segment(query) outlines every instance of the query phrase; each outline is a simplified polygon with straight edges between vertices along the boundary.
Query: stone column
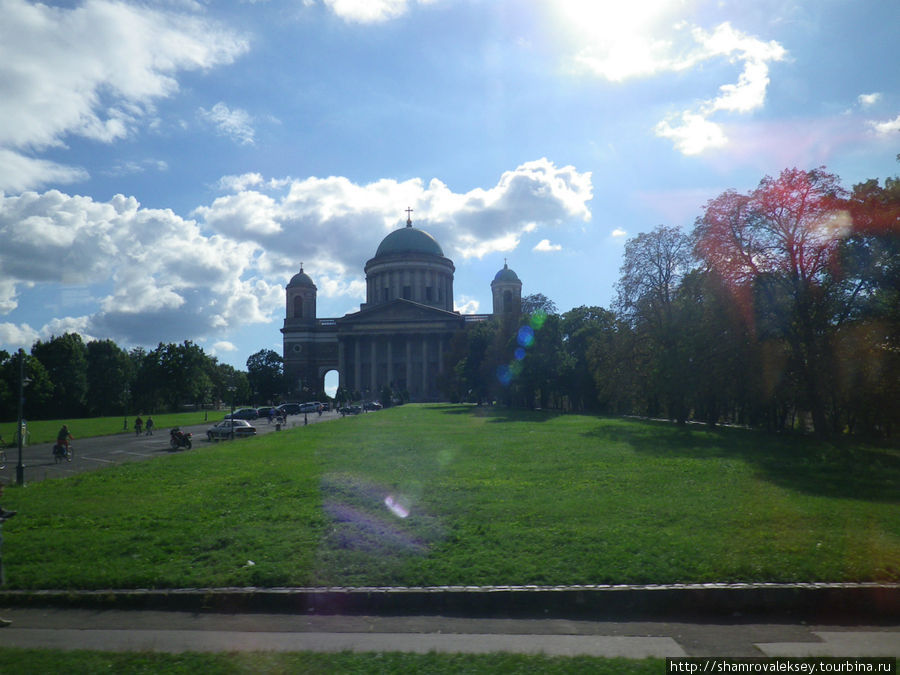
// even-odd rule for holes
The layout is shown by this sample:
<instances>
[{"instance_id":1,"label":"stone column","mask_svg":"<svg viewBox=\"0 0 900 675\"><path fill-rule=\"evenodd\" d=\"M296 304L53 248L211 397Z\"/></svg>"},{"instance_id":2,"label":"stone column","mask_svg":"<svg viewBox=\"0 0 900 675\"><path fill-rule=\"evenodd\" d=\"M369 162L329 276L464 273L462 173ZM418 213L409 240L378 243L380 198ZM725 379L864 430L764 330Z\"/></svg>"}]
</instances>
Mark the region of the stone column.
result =
<instances>
[{"instance_id":1,"label":"stone column","mask_svg":"<svg viewBox=\"0 0 900 675\"><path fill-rule=\"evenodd\" d=\"M339 340L338 345L338 360L339 382L338 387L341 388L346 387L346 377L345 370L346 366L345 359L345 348L344 341Z\"/></svg>"},{"instance_id":2,"label":"stone column","mask_svg":"<svg viewBox=\"0 0 900 675\"><path fill-rule=\"evenodd\" d=\"M423 367L422 378L422 386L423 396L427 397L429 393L428 382L428 340L427 336L422 336L422 363Z\"/></svg>"},{"instance_id":3,"label":"stone column","mask_svg":"<svg viewBox=\"0 0 900 675\"><path fill-rule=\"evenodd\" d=\"M361 354L359 336L354 336L354 376L353 389L357 390L361 389L361 385L360 381L361 375L361 367L360 358Z\"/></svg>"},{"instance_id":4,"label":"stone column","mask_svg":"<svg viewBox=\"0 0 900 675\"><path fill-rule=\"evenodd\" d=\"M406 339L406 371L407 369L406 378L406 389L412 394L412 379L413 375L412 366L412 360L411 339L407 334Z\"/></svg>"},{"instance_id":5,"label":"stone column","mask_svg":"<svg viewBox=\"0 0 900 675\"><path fill-rule=\"evenodd\" d=\"M389 335L387 343L387 384L392 387L394 379L393 374L393 351L392 346L393 342L393 338Z\"/></svg>"},{"instance_id":6,"label":"stone column","mask_svg":"<svg viewBox=\"0 0 900 675\"><path fill-rule=\"evenodd\" d=\"M371 362L370 385L370 391L373 396L377 395L377 351L377 339L373 337L371 347Z\"/></svg>"}]
</instances>

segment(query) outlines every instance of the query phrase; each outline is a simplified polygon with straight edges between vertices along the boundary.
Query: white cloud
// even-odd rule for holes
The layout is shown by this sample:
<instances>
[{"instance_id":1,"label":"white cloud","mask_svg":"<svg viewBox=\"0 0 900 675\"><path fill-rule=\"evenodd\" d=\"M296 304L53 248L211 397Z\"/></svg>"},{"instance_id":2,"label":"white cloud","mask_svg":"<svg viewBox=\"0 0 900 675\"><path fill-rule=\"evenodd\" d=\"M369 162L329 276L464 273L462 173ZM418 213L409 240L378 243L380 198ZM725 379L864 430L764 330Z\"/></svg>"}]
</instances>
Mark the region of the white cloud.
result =
<instances>
[{"instance_id":1,"label":"white cloud","mask_svg":"<svg viewBox=\"0 0 900 675\"><path fill-rule=\"evenodd\" d=\"M477 314L480 307L479 301L464 295L461 295L458 301L454 299L454 309L462 314Z\"/></svg>"},{"instance_id":2,"label":"white cloud","mask_svg":"<svg viewBox=\"0 0 900 675\"><path fill-rule=\"evenodd\" d=\"M418 0L418 2L407 0L324 0L324 4L339 17L346 21L363 24L384 22L401 16L407 12L410 4L430 4L435 0Z\"/></svg>"},{"instance_id":3,"label":"white cloud","mask_svg":"<svg viewBox=\"0 0 900 675\"><path fill-rule=\"evenodd\" d=\"M860 94L858 97L858 101L861 107L865 108L870 107L876 104L882 98L882 94L878 92L867 94Z\"/></svg>"},{"instance_id":4,"label":"white cloud","mask_svg":"<svg viewBox=\"0 0 900 675\"><path fill-rule=\"evenodd\" d=\"M247 49L247 42L234 33L197 16L107 0L88 0L71 9L17 0L0 0L0 120L0 151L28 170L17 182L15 173L8 169L0 170L0 189L18 190L37 187L50 182L69 182L85 178L85 171L33 158L29 154L53 146L63 146L68 136L80 136L108 143L127 136L152 113L154 100L173 95L178 89L177 74L182 71L204 69L232 61Z\"/></svg>"},{"instance_id":5,"label":"white cloud","mask_svg":"<svg viewBox=\"0 0 900 675\"><path fill-rule=\"evenodd\" d=\"M0 322L0 345L6 346L9 351L20 348L24 348L27 352L35 341L40 338L40 334L27 324L17 325L6 322Z\"/></svg>"},{"instance_id":6,"label":"white cloud","mask_svg":"<svg viewBox=\"0 0 900 675\"><path fill-rule=\"evenodd\" d=\"M109 286L113 289L94 303L96 310L87 316L61 316L37 332L75 330L83 335L99 335L134 345L217 333L241 325L270 321L284 303L281 282L264 279L254 265L258 247L218 235L204 236L195 222L181 218L170 211L141 208L135 199L117 195L108 202L97 202L87 197L69 196L54 190L41 194L26 192L17 196L0 196L0 268L5 276L0 294L9 300L0 304L7 312L15 308L17 286L79 285L97 289Z\"/></svg>"},{"instance_id":7,"label":"white cloud","mask_svg":"<svg viewBox=\"0 0 900 675\"><path fill-rule=\"evenodd\" d=\"M881 122L873 121L869 121L870 127L879 135L887 135L900 132L900 115L891 120Z\"/></svg>"},{"instance_id":8,"label":"white cloud","mask_svg":"<svg viewBox=\"0 0 900 675\"><path fill-rule=\"evenodd\" d=\"M533 248L534 251L543 252L547 252L558 251L562 250L562 246L558 244L553 244L547 239L543 239L536 245Z\"/></svg>"},{"instance_id":9,"label":"white cloud","mask_svg":"<svg viewBox=\"0 0 900 675\"><path fill-rule=\"evenodd\" d=\"M425 184L420 178L400 182L384 179L362 186L343 177L311 178L291 181L280 198L250 188L217 198L211 205L197 208L194 213L209 229L239 240L253 241L267 250L258 263L262 269L288 277L296 271L300 259L325 271L335 280L358 274L367 259L374 255L373 244L405 221L404 207L411 206L414 225L434 235L450 258L480 258L492 252L513 250L519 245L521 234L541 228L558 227L575 220L590 221L588 204L592 197L591 174L570 166L557 167L547 159L539 159L503 173L495 186L456 193L436 178ZM254 177L225 181L238 187L254 185L269 187L273 182Z\"/></svg>"},{"instance_id":10,"label":"white cloud","mask_svg":"<svg viewBox=\"0 0 900 675\"><path fill-rule=\"evenodd\" d=\"M252 123L253 119L247 112L239 108L231 109L222 102L218 102L209 111L201 107L198 112L199 116L204 120L213 124L220 135L225 136L242 145L253 145L255 133Z\"/></svg>"},{"instance_id":11,"label":"white cloud","mask_svg":"<svg viewBox=\"0 0 900 675\"><path fill-rule=\"evenodd\" d=\"M51 161L29 157L13 150L5 149L0 145L0 191L18 192L50 183L71 183L85 180L89 174L81 168L67 166Z\"/></svg>"},{"instance_id":12,"label":"white cloud","mask_svg":"<svg viewBox=\"0 0 900 675\"><path fill-rule=\"evenodd\" d=\"M672 140L677 150L686 155L697 155L709 149L720 148L726 145L728 140L722 128L719 124L710 121L703 115L684 111L681 115L680 123L677 117L664 120L657 124L655 131L655 135Z\"/></svg>"},{"instance_id":13,"label":"white cloud","mask_svg":"<svg viewBox=\"0 0 900 675\"><path fill-rule=\"evenodd\" d=\"M611 236L615 238L621 238L627 236L627 231L621 228L616 228L611 232Z\"/></svg>"},{"instance_id":14,"label":"white cloud","mask_svg":"<svg viewBox=\"0 0 900 675\"><path fill-rule=\"evenodd\" d=\"M229 341L218 341L213 344L213 350L218 353L227 352L233 352L238 350L236 345Z\"/></svg>"},{"instance_id":15,"label":"white cloud","mask_svg":"<svg viewBox=\"0 0 900 675\"><path fill-rule=\"evenodd\" d=\"M592 0L553 0L553 6L568 25L579 47L573 61L579 70L614 82L686 71L703 66L713 60L742 65L736 82L719 85L717 94L685 110L671 114L654 128L657 135L672 140L678 150L685 154L696 154L723 146L728 142L722 126L710 118L717 112L746 114L763 107L769 83L769 64L787 57L787 51L776 41L765 41L736 29L727 21L708 31L685 20L688 4L666 0L650 0L640 3L603 2Z\"/></svg>"}]
</instances>

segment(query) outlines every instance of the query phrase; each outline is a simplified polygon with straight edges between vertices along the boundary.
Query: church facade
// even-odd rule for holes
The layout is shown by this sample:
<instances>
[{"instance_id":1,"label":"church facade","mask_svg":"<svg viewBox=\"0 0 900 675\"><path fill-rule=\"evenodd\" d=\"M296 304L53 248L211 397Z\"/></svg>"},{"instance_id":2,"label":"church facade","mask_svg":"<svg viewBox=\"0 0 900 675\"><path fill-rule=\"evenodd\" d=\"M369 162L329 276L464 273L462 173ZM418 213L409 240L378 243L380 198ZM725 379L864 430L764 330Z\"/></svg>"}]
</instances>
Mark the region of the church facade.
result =
<instances>
[{"instance_id":1,"label":"church facade","mask_svg":"<svg viewBox=\"0 0 900 675\"><path fill-rule=\"evenodd\" d=\"M392 232L383 239L372 258L365 265L366 299L358 311L338 318L318 318L316 314L316 285L302 269L286 285L286 305L284 325L282 329L284 368L290 396L295 398L324 390L325 374L335 369L339 374L339 387L376 398L385 385L396 391L407 391L412 401L441 401L438 379L448 365L445 361L453 335L471 323L488 319L493 315L462 315L453 309L454 265L431 234L417 228L407 219L406 226ZM519 313L522 284L517 275L505 264L491 283L493 314Z\"/></svg>"}]
</instances>

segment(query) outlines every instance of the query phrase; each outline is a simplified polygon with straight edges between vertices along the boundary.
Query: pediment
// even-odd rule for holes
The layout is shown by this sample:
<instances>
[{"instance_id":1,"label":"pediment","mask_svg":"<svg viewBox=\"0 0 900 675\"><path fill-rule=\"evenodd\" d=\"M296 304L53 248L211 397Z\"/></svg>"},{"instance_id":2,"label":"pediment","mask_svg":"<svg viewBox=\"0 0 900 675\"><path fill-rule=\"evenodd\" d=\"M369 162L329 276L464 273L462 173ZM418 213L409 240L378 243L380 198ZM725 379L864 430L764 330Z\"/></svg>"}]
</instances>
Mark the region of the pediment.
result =
<instances>
[{"instance_id":1,"label":"pediment","mask_svg":"<svg viewBox=\"0 0 900 675\"><path fill-rule=\"evenodd\" d=\"M366 324L405 323L432 322L436 321L445 322L459 322L463 319L460 314L403 299L396 299L390 302L367 308L355 313L349 314L337 320L339 326Z\"/></svg>"}]
</instances>

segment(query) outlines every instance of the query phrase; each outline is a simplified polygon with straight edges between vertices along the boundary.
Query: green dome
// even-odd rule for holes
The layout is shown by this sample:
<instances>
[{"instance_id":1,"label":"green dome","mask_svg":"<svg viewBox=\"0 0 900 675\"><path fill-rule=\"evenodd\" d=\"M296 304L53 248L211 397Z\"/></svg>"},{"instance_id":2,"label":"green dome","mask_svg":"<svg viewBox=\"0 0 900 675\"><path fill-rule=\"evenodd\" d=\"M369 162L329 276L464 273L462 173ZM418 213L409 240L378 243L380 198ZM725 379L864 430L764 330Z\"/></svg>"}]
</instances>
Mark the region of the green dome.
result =
<instances>
[{"instance_id":1,"label":"green dome","mask_svg":"<svg viewBox=\"0 0 900 675\"><path fill-rule=\"evenodd\" d=\"M377 257L400 253L423 253L443 257L444 255L441 247L431 235L421 230L408 226L401 229L396 230L385 237L379 246L375 255Z\"/></svg>"},{"instance_id":2,"label":"green dome","mask_svg":"<svg viewBox=\"0 0 900 675\"><path fill-rule=\"evenodd\" d=\"M520 281L518 277L514 271L508 268L508 266L504 263L504 268L497 272L494 278L494 281L507 282L516 282Z\"/></svg>"},{"instance_id":3,"label":"green dome","mask_svg":"<svg viewBox=\"0 0 900 675\"><path fill-rule=\"evenodd\" d=\"M315 285L311 278L304 272L301 264L301 268L300 272L293 276L288 284L288 287L304 286L308 286L315 287Z\"/></svg>"}]
</instances>

